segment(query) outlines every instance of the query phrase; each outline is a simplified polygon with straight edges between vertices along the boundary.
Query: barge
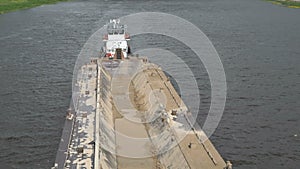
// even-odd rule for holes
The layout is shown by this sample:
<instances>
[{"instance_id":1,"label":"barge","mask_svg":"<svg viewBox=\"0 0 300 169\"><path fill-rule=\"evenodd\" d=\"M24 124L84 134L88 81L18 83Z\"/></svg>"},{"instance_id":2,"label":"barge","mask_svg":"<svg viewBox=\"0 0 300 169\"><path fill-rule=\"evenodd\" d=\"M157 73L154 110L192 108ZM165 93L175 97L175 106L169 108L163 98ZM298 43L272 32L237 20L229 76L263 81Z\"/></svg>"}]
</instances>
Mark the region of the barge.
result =
<instances>
[{"instance_id":1,"label":"barge","mask_svg":"<svg viewBox=\"0 0 300 169\"><path fill-rule=\"evenodd\" d=\"M107 34L103 37L104 42L101 57L91 59L90 63L83 65L80 69L73 94L78 95L74 108L68 110L64 129L53 169L73 168L78 169L171 169L232 169L231 162L225 162L203 131L194 128L189 119L189 110L172 85L169 79L158 65L149 62L147 58L131 55L129 44L130 37L126 30L126 26L121 24L118 20L111 20L107 27Z\"/></svg>"}]
</instances>

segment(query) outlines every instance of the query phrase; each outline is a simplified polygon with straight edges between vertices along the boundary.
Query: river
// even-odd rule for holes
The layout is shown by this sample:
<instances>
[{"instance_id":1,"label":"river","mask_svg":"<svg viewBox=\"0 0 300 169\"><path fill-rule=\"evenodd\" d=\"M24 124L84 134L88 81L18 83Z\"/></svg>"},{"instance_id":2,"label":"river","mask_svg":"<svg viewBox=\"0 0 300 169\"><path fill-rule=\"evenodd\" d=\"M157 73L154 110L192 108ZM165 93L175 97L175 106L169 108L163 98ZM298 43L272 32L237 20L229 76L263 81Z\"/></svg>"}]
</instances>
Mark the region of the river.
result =
<instances>
[{"instance_id":1,"label":"river","mask_svg":"<svg viewBox=\"0 0 300 169\"><path fill-rule=\"evenodd\" d=\"M232 0L146 1L139 0L99 1L86 0L84 1L64 2L0 15L0 113L0 168L26 168L31 169L50 168L54 162L64 122L64 116L71 100L72 74L76 59L81 49L90 36L101 27L110 19L138 12L163 12L173 14L190 21L202 30L212 42L219 54L225 70L228 88L227 100L225 110L219 126L211 139L217 149L224 158L231 160L235 169L297 169L300 165L300 87L300 19L300 10L287 8L259 0ZM204 68L197 78L202 92L199 124L203 124L209 107L210 97L210 88ZM146 47L160 47L159 37L149 38L138 36L132 38L132 47L136 49ZM175 53L182 52L175 49Z\"/></svg>"}]
</instances>

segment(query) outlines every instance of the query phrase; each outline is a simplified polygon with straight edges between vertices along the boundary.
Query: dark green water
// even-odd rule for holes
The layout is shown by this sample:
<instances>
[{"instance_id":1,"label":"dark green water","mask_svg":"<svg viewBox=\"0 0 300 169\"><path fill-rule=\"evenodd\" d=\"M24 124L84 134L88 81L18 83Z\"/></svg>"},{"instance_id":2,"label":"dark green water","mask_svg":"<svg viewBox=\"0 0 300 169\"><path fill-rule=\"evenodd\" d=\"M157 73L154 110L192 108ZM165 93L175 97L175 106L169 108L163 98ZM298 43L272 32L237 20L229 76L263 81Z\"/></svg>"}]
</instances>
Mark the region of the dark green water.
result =
<instances>
[{"instance_id":1,"label":"dark green water","mask_svg":"<svg viewBox=\"0 0 300 169\"><path fill-rule=\"evenodd\" d=\"M137 12L153 11L170 13L184 18L198 26L210 39L215 46L223 63L227 78L228 92L226 107L222 120L217 130L211 138L213 143L225 159L230 159L237 169L297 169L300 165L300 100L300 18L300 10L282 7L258 0L229 0L155 1L126 0L122 1L81 1L61 3L0 15L0 134L0 168L25 168L32 169L49 168L53 165L64 121L65 112L69 105L71 97L72 77L73 68L78 54L87 39L110 19ZM199 123L202 124L209 107L210 98L209 93L210 88L205 70L197 75L200 86L201 94L201 103ZM151 39L140 36L132 39L132 47L137 49L148 47L161 47L168 48L167 44L162 44L159 36ZM180 53L179 49L173 53Z\"/></svg>"}]
</instances>

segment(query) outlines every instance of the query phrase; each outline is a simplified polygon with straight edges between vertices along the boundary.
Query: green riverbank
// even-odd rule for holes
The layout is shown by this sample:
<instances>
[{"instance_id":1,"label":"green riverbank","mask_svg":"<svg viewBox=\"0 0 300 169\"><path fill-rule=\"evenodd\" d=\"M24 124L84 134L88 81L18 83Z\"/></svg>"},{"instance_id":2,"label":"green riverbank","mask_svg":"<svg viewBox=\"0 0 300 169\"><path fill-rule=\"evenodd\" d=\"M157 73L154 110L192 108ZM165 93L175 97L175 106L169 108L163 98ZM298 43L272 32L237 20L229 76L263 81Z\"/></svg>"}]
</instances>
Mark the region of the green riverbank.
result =
<instances>
[{"instance_id":1,"label":"green riverbank","mask_svg":"<svg viewBox=\"0 0 300 169\"><path fill-rule=\"evenodd\" d=\"M300 8L300 1L288 0L265 0L268 1L274 4L281 5L291 8Z\"/></svg>"},{"instance_id":2,"label":"green riverbank","mask_svg":"<svg viewBox=\"0 0 300 169\"><path fill-rule=\"evenodd\" d=\"M65 0L0 0L0 14L2 14L8 12L15 11L21 9L25 9L34 7L39 6L45 4L51 4L62 1L67 1Z\"/></svg>"}]
</instances>

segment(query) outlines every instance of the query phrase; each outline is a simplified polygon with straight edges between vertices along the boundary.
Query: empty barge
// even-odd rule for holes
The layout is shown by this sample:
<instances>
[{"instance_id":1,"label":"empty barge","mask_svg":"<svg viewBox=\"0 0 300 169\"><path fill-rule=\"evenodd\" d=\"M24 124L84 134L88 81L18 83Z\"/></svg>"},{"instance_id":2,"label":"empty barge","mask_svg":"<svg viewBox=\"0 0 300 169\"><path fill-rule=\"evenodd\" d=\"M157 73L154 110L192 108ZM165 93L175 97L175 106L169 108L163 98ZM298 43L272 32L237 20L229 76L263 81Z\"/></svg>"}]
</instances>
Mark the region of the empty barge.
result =
<instances>
[{"instance_id":1,"label":"empty barge","mask_svg":"<svg viewBox=\"0 0 300 169\"><path fill-rule=\"evenodd\" d=\"M130 38L125 29L118 21L113 20L107 25L108 33L104 38L105 43L102 57L91 59L90 63L84 65L80 69L73 94L77 94L76 106L68 111L64 128L55 163L53 168L96 169L192 169L231 169L230 162L225 163L203 131L194 129L188 118L189 111L167 77L159 66L149 62L146 57L131 56L128 42Z\"/></svg>"}]
</instances>

